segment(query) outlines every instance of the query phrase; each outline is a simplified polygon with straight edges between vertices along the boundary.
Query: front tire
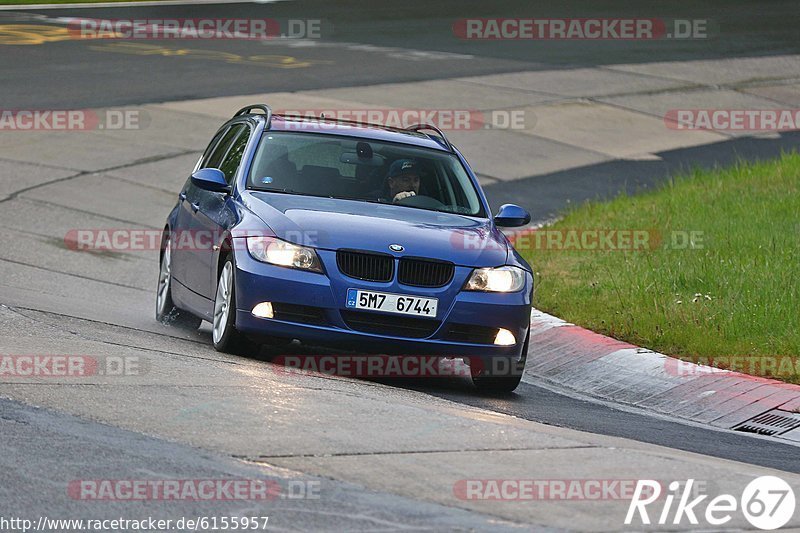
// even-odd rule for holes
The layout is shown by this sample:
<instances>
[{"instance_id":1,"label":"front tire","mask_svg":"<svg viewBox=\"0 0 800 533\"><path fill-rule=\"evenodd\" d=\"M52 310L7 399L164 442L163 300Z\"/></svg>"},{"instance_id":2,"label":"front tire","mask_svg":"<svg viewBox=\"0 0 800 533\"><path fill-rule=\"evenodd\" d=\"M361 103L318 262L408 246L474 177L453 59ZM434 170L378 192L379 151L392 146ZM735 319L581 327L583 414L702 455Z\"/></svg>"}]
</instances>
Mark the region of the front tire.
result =
<instances>
[{"instance_id":1,"label":"front tire","mask_svg":"<svg viewBox=\"0 0 800 533\"><path fill-rule=\"evenodd\" d=\"M506 357L482 358L470 360L470 370L473 383L480 392L495 394L513 392L518 386L521 381L527 357L529 342L529 332L523 345L520 357Z\"/></svg>"},{"instance_id":2,"label":"front tire","mask_svg":"<svg viewBox=\"0 0 800 533\"><path fill-rule=\"evenodd\" d=\"M171 295L172 282L171 239L167 237L161 256L159 276L156 299L156 320L164 325L172 325L187 329L196 329L200 326L202 319L186 311L179 308L175 305Z\"/></svg>"},{"instance_id":3,"label":"front tire","mask_svg":"<svg viewBox=\"0 0 800 533\"><path fill-rule=\"evenodd\" d=\"M258 351L257 346L236 329L235 325L236 305L233 261L232 256L228 256L220 273L215 299L212 329L212 337L214 348L220 352L243 355L253 355Z\"/></svg>"}]
</instances>

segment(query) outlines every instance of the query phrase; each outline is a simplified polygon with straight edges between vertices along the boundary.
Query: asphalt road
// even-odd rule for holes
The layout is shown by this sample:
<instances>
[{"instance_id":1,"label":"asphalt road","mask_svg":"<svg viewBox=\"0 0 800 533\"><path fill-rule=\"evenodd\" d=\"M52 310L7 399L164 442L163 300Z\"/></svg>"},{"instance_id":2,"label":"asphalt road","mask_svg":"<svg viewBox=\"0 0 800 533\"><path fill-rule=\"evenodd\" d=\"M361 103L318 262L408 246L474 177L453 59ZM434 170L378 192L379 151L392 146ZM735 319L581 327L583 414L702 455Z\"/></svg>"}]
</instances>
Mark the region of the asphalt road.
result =
<instances>
[{"instance_id":1,"label":"asphalt road","mask_svg":"<svg viewBox=\"0 0 800 533\"><path fill-rule=\"evenodd\" d=\"M160 520L172 520L175 526L181 518L250 516L269 517L266 523L270 530L340 531L401 530L413 529L515 531L519 528L498 524L493 517L366 490L357 485L314 476L298 477L287 471L266 468L217 454L201 454L191 447L155 439L136 433L0 399L0 427L3 431L0 482L0 515L7 519L13 516L37 522L40 517L52 519L79 517L108 520L124 517L131 520L142 520L152 516ZM133 513L129 502L97 502L88 516L85 501L64 497L63 485L73 480L85 479L88 473L100 479L109 479L109 475L145 474L166 479L257 479L274 488L275 498L254 502L187 501L179 503L155 500L140 502ZM80 528L51 526L40 529L44 531L66 531ZM303 498L299 496L314 494L325 497ZM259 529L263 523L259 517Z\"/></svg>"},{"instance_id":2,"label":"asphalt road","mask_svg":"<svg viewBox=\"0 0 800 533\"><path fill-rule=\"evenodd\" d=\"M800 47L795 31L796 4L790 0L752 3L747 1L671 2L667 5L638 6L630 1L580 2L512 2L448 1L431 3L423 1L388 2L299 0L290 2L117 8L25 10L0 12L0 43L3 25L27 24L66 27L52 19L63 17L136 19L182 18L257 18L322 20L322 38L285 43L276 40L266 43L223 40L183 41L139 41L132 47L109 41L68 39L42 45L5 47L0 59L0 103L5 108L56 108L99 107L242 94L352 86L548 68L765 55L796 53ZM451 26L459 18L512 17L610 17L619 16L708 21L710 40L596 41L587 46L585 41L466 41L456 37ZM248 58L267 55L289 57L294 64L309 64L300 68L275 68L275 62L263 59L248 62Z\"/></svg>"},{"instance_id":3,"label":"asphalt road","mask_svg":"<svg viewBox=\"0 0 800 533\"><path fill-rule=\"evenodd\" d=\"M518 419L544 424L541 434L563 428L591 433L591 448L614 449L613 437L800 474L798 448L741 434L706 429L576 398L540 386L529 376L514 395L501 398L476 396L468 379L378 383L354 380L285 380L264 360L217 355L209 346L209 331L185 332L162 327L151 320L156 264L152 256L77 257L66 253L57 237L67 228L98 227L111 223L159 226L164 188L120 178L128 167L144 176L150 163L168 159L181 169L201 143L188 132L183 151L142 155L140 162L117 168L32 165L18 169L5 159L3 181L26 180L27 174L51 173L54 181L18 188L0 203L3 277L0 290L0 328L7 352L62 351L142 356L152 363L153 372L135 379L52 385L5 380L0 385L0 394L22 401L0 401L1 514L66 515L86 508L64 497L62 484L78 478L260 476L298 477L298 462L342 454L403 460L410 454L461 453L479 450L500 454ZM726 32L711 41L603 43L588 47L569 43L466 43L452 37L454 17L532 16L530 3L431 2L298 2L243 4L2 12L0 27L18 23L64 28L58 17L158 18L163 17L319 18L331 23L334 32L317 43L213 41L194 42L148 41L135 48L121 43L62 40L32 45L0 45L0 105L3 109L101 107L253 93L352 86L544 68L791 53L798 53L793 3L682 2L635 11L638 16L711 19ZM398 496L390 490L308 474L302 480L320 480L327 495L323 502L273 503L265 509L280 518L282 529L506 529L526 522L507 523L492 514ZM609 185L594 178L613 174L615 190L642 173L659 179L675 169L669 163L626 161L575 171L490 187L496 199L526 195L538 213L561 208L568 190L583 188L588 198ZM679 162L730 159L750 149L757 157L797 144L796 136L786 134L781 143L742 139L686 155ZM536 16L608 16L628 13L631 2L572 3L567 7L555 2L535 5ZM253 511L219 503L163 508L153 502L137 511L172 515ZM509 424L497 434L479 425L489 411ZM544 451L554 444L527 433L516 438ZM109 516L131 507L96 506L97 516ZM470 436L460 448L447 439L448 434ZM475 433L450 418L463 418L476 425ZM75 186L59 190L57 181ZM379 471L364 476L391 477ZM105 190L97 182L120 187Z\"/></svg>"}]
</instances>

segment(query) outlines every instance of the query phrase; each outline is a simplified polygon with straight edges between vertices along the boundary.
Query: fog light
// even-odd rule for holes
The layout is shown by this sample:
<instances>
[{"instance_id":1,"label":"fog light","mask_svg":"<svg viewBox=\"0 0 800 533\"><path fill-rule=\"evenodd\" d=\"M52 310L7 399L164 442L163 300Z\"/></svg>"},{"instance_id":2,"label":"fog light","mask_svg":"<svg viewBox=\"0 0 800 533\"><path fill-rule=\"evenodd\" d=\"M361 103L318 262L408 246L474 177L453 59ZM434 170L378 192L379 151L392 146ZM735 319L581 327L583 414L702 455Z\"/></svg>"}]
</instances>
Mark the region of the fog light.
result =
<instances>
[{"instance_id":1,"label":"fog light","mask_svg":"<svg viewBox=\"0 0 800 533\"><path fill-rule=\"evenodd\" d=\"M258 304L254 307L251 314L259 318L273 318L274 316L273 310L271 302L263 302Z\"/></svg>"},{"instance_id":2,"label":"fog light","mask_svg":"<svg viewBox=\"0 0 800 533\"><path fill-rule=\"evenodd\" d=\"M508 346L515 345L516 341L515 336L508 330L500 328L495 338L494 343L495 345Z\"/></svg>"}]
</instances>

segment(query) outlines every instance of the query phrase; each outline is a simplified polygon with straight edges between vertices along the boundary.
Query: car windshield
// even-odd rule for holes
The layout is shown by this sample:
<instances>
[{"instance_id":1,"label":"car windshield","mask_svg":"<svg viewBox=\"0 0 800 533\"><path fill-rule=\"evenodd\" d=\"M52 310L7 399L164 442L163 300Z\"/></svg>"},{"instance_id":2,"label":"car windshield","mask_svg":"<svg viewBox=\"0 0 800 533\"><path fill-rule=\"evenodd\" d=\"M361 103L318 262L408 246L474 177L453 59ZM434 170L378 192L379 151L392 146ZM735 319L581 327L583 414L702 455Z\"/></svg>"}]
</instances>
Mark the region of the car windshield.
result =
<instances>
[{"instance_id":1,"label":"car windshield","mask_svg":"<svg viewBox=\"0 0 800 533\"><path fill-rule=\"evenodd\" d=\"M454 154L402 144L323 134L284 132L268 132L263 135L248 176L248 188L258 190L384 203L415 208L483 217L483 209L477 192L459 159Z\"/></svg>"}]
</instances>

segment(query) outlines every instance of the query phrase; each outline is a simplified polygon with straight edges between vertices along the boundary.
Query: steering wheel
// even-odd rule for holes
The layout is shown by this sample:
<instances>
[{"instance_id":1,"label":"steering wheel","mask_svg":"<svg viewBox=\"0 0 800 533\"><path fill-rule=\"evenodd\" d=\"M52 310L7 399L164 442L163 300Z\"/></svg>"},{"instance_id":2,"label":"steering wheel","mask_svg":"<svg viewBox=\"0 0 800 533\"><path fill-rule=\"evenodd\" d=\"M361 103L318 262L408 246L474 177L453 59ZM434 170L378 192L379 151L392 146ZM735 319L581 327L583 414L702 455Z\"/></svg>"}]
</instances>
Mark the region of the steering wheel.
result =
<instances>
[{"instance_id":1,"label":"steering wheel","mask_svg":"<svg viewBox=\"0 0 800 533\"><path fill-rule=\"evenodd\" d=\"M415 195L407 197L395 202L395 205L402 205L428 209L441 209L446 205L432 197L424 195Z\"/></svg>"}]
</instances>

